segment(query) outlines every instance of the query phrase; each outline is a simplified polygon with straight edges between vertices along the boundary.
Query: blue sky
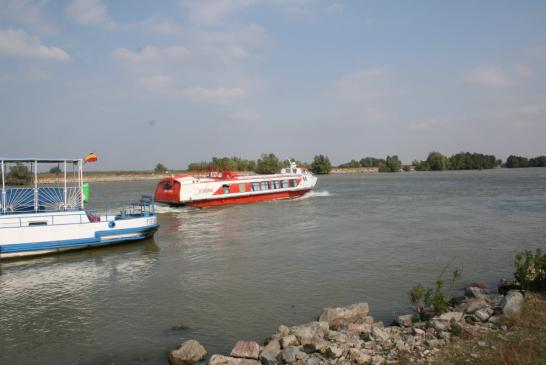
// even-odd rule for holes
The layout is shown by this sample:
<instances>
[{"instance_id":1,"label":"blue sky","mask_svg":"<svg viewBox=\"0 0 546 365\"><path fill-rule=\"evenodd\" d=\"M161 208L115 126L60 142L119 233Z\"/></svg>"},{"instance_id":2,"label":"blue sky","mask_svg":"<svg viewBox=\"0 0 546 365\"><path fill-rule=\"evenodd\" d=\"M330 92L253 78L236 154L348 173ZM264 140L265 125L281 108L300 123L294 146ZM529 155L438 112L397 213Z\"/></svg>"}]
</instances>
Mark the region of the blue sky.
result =
<instances>
[{"instance_id":1,"label":"blue sky","mask_svg":"<svg viewBox=\"0 0 546 365\"><path fill-rule=\"evenodd\" d=\"M0 0L0 84L1 132L0 156L77 157L93 151L99 155L98 169L149 169L160 161L172 168L185 168L189 162L207 160L214 156L237 156L254 159L264 152L310 161L318 153L327 154L335 165L357 157L398 154L405 163L424 158L431 149L450 154L462 151L492 153L503 159L512 153L530 156L546 155L546 1L452 1L208 0L136 1L80 0L66 1Z\"/></svg>"}]
</instances>

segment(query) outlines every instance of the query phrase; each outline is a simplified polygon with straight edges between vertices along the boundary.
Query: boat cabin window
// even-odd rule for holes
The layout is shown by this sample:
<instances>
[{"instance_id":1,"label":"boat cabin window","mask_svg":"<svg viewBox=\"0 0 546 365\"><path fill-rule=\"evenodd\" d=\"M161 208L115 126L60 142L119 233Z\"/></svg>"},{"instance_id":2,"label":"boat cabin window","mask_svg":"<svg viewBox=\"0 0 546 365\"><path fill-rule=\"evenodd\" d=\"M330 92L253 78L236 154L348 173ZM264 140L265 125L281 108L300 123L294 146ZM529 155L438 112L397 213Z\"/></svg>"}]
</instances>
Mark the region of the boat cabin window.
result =
<instances>
[{"instance_id":1,"label":"boat cabin window","mask_svg":"<svg viewBox=\"0 0 546 365\"><path fill-rule=\"evenodd\" d=\"M274 181L273 182L273 189L279 189L281 186L280 181L276 180Z\"/></svg>"},{"instance_id":2,"label":"boat cabin window","mask_svg":"<svg viewBox=\"0 0 546 365\"><path fill-rule=\"evenodd\" d=\"M288 180L282 180L282 188L286 188L290 187L288 185Z\"/></svg>"},{"instance_id":3,"label":"boat cabin window","mask_svg":"<svg viewBox=\"0 0 546 365\"><path fill-rule=\"evenodd\" d=\"M260 190L260 186L259 182L252 182L251 185L251 191L258 191Z\"/></svg>"},{"instance_id":4,"label":"boat cabin window","mask_svg":"<svg viewBox=\"0 0 546 365\"><path fill-rule=\"evenodd\" d=\"M239 192L243 193L244 192L246 191L246 188L244 183L240 183L239 186Z\"/></svg>"},{"instance_id":5,"label":"boat cabin window","mask_svg":"<svg viewBox=\"0 0 546 365\"><path fill-rule=\"evenodd\" d=\"M225 194L229 193L230 189L230 188L228 184L224 184L223 186L222 184L222 189L224 194Z\"/></svg>"},{"instance_id":6,"label":"boat cabin window","mask_svg":"<svg viewBox=\"0 0 546 365\"><path fill-rule=\"evenodd\" d=\"M266 181L265 181L261 183L261 190L269 190L269 183Z\"/></svg>"},{"instance_id":7,"label":"boat cabin window","mask_svg":"<svg viewBox=\"0 0 546 365\"><path fill-rule=\"evenodd\" d=\"M292 169L292 171L295 175L297 173L297 169L293 168L295 169Z\"/></svg>"}]
</instances>

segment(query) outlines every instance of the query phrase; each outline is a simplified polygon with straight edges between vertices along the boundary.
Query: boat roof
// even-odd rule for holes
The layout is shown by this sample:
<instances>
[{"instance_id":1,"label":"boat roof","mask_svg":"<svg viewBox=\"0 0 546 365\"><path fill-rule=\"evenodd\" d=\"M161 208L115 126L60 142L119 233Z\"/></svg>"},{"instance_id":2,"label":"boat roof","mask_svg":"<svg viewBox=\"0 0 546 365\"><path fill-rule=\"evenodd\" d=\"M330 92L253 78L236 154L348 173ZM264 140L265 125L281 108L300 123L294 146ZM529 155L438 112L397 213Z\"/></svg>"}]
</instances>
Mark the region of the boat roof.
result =
<instances>
[{"instance_id":1,"label":"boat roof","mask_svg":"<svg viewBox=\"0 0 546 365\"><path fill-rule=\"evenodd\" d=\"M24 162L31 163L29 162L48 163L59 163L61 162L76 163L82 160L81 158L77 159L65 159L67 158L59 159L50 159L28 158L6 158L0 157L0 161L1 161L5 163L17 163Z\"/></svg>"}]
</instances>

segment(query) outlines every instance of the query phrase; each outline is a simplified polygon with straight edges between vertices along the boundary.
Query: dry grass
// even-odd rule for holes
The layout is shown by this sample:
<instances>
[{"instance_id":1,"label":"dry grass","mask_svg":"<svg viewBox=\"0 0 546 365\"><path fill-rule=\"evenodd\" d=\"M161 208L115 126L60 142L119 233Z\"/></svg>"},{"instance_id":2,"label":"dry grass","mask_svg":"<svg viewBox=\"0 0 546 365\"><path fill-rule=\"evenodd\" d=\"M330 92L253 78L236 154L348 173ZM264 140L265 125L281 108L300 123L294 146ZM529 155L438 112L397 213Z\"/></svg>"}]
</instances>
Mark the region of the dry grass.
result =
<instances>
[{"instance_id":1,"label":"dry grass","mask_svg":"<svg viewBox=\"0 0 546 365\"><path fill-rule=\"evenodd\" d=\"M460 340L441 349L436 358L435 363L440 364L451 364L456 365L460 364L511 365L537 365L546 364L546 297L542 295L530 294L526 296L524 309L521 315L504 318L502 324L508 327L508 331L493 332L471 339Z\"/></svg>"}]
</instances>

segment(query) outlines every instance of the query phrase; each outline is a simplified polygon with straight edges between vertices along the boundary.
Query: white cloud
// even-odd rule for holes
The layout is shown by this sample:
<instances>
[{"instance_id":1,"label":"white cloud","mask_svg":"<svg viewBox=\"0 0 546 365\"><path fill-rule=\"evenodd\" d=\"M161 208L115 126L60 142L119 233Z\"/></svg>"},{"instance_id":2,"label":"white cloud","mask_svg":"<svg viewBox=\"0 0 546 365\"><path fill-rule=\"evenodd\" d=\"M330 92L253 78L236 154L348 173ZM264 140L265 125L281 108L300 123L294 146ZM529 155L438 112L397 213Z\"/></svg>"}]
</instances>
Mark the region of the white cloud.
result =
<instances>
[{"instance_id":1,"label":"white cloud","mask_svg":"<svg viewBox=\"0 0 546 365\"><path fill-rule=\"evenodd\" d=\"M74 0L66 7L66 14L79 24L91 26L101 26L110 29L116 28L118 25L111 17L108 13L107 8L101 0Z\"/></svg>"},{"instance_id":2,"label":"white cloud","mask_svg":"<svg viewBox=\"0 0 546 365\"><path fill-rule=\"evenodd\" d=\"M521 65L516 65L514 68L514 73L515 71L516 75L522 78L531 78L535 74L533 69L529 66L524 64L519 64Z\"/></svg>"},{"instance_id":3,"label":"white cloud","mask_svg":"<svg viewBox=\"0 0 546 365\"><path fill-rule=\"evenodd\" d=\"M190 18L193 23L207 25L212 25L220 21L225 17L234 13L254 3L254 0L179 0L179 6L188 10Z\"/></svg>"},{"instance_id":4,"label":"white cloud","mask_svg":"<svg viewBox=\"0 0 546 365\"><path fill-rule=\"evenodd\" d=\"M15 19L31 27L36 31L43 34L53 34L58 32L57 27L47 20L45 18L43 14L43 8L47 5L47 1L19 0L0 0L0 9L2 9L0 17L11 20Z\"/></svg>"},{"instance_id":5,"label":"white cloud","mask_svg":"<svg viewBox=\"0 0 546 365\"><path fill-rule=\"evenodd\" d=\"M0 56L4 56L28 59L37 59L63 61L67 61L71 58L69 54L60 48L47 46L41 43L39 39L30 35L23 30L17 30L9 29L7 30L0 30Z\"/></svg>"},{"instance_id":6,"label":"white cloud","mask_svg":"<svg viewBox=\"0 0 546 365\"><path fill-rule=\"evenodd\" d=\"M335 95L342 100L356 102L371 102L390 97L397 96L403 93L402 88L395 83L391 68L385 67L380 67L378 68L363 69L356 72L339 77L334 83L333 88Z\"/></svg>"},{"instance_id":7,"label":"white cloud","mask_svg":"<svg viewBox=\"0 0 546 365\"><path fill-rule=\"evenodd\" d=\"M493 66L481 66L471 71L464 76L464 83L471 84L483 86L493 86L493 87L509 85L511 82L508 73L498 66Z\"/></svg>"}]
</instances>

